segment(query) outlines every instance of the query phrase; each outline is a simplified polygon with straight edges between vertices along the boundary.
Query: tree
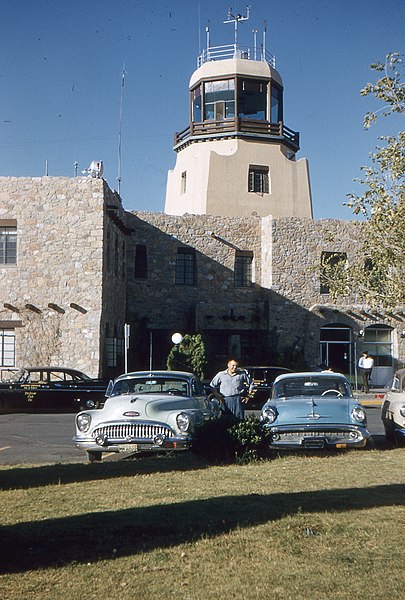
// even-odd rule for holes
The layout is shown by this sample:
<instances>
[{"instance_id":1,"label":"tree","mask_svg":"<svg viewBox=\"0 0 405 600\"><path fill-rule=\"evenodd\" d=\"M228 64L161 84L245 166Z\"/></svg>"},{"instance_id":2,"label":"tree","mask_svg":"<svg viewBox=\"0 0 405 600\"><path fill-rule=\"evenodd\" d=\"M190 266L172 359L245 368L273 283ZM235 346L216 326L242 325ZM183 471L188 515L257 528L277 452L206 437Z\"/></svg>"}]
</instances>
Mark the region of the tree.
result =
<instances>
[{"instance_id":1,"label":"tree","mask_svg":"<svg viewBox=\"0 0 405 600\"><path fill-rule=\"evenodd\" d=\"M355 264L346 264L337 268L333 257L322 268L323 277L327 279L332 297L346 296L355 291L359 299L371 305L389 309L404 303L405 294L405 132L401 132L396 136L385 136L380 138L386 145L377 148L371 155L371 166L362 167L363 177L357 180L368 188L361 196L349 194L349 200L345 203L356 215L361 214L365 219L364 227L363 260ZM369 83L360 91L362 96L374 95L377 99L384 102L384 106L374 112L368 112L364 118L364 126L366 130L381 116L404 113L405 109L405 84L403 80L403 59L399 53L388 53L385 63L374 63L369 67L382 75L375 84Z\"/></svg>"},{"instance_id":2,"label":"tree","mask_svg":"<svg viewBox=\"0 0 405 600\"><path fill-rule=\"evenodd\" d=\"M167 359L167 368L171 370L181 370L194 373L201 379L204 379L204 372L207 363L204 343L200 334L192 335L186 334L180 344L176 344L171 350Z\"/></svg>"}]
</instances>

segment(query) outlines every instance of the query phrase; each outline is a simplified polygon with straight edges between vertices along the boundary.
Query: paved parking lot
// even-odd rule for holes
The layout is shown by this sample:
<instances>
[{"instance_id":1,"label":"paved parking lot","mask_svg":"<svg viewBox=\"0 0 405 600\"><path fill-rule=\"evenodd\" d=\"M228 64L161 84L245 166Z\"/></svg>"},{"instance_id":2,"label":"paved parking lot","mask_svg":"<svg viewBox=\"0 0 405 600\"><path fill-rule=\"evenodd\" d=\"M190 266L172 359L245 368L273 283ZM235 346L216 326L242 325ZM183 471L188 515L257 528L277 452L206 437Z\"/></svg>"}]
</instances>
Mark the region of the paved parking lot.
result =
<instances>
[{"instance_id":1,"label":"paved parking lot","mask_svg":"<svg viewBox=\"0 0 405 600\"><path fill-rule=\"evenodd\" d=\"M0 416L0 465L29 464L45 464L83 462L87 462L87 454L76 448L72 440L74 433L74 414L9 414ZM369 429L378 448L386 445L382 423L380 417L380 408L379 403L374 402L374 406L366 406ZM111 455L109 459L117 459L118 455Z\"/></svg>"}]
</instances>

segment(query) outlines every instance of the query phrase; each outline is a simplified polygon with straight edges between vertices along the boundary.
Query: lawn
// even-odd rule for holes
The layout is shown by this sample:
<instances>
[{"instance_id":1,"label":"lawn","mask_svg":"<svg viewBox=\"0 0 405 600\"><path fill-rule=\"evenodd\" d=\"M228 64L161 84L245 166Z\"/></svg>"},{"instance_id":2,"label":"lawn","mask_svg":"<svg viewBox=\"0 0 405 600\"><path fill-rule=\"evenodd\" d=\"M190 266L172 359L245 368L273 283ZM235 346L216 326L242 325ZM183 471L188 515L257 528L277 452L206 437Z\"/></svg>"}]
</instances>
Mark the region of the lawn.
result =
<instances>
[{"instance_id":1,"label":"lawn","mask_svg":"<svg viewBox=\"0 0 405 600\"><path fill-rule=\"evenodd\" d=\"M244 599L289 600L370 598L374 600L400 597L403 590L405 499L404 470L405 449L354 451L339 454L285 455L266 461L241 465L211 466L190 455L104 462L100 464L0 467L1 502L0 597L4 600L86 600L112 597L124 600L185 599L194 600L239 598Z\"/></svg>"}]
</instances>

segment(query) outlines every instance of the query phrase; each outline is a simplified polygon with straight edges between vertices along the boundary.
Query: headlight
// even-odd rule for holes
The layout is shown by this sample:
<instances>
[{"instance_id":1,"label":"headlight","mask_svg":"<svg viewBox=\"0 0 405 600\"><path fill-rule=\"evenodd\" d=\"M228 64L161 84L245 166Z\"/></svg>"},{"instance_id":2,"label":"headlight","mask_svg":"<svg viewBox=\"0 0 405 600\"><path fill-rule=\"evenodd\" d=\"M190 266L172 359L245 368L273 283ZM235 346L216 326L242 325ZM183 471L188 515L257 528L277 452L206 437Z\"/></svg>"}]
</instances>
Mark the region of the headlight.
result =
<instances>
[{"instance_id":1,"label":"headlight","mask_svg":"<svg viewBox=\"0 0 405 600\"><path fill-rule=\"evenodd\" d=\"M405 417L405 405L404 405L400 407L399 411L401 415L401 416Z\"/></svg>"},{"instance_id":2,"label":"headlight","mask_svg":"<svg viewBox=\"0 0 405 600\"><path fill-rule=\"evenodd\" d=\"M186 413L179 413L176 418L177 425L180 431L184 432L187 431L190 425L190 416Z\"/></svg>"},{"instance_id":3,"label":"headlight","mask_svg":"<svg viewBox=\"0 0 405 600\"><path fill-rule=\"evenodd\" d=\"M359 406L357 406L352 409L352 418L357 421L365 421L366 417L366 415L364 409Z\"/></svg>"},{"instance_id":4,"label":"headlight","mask_svg":"<svg viewBox=\"0 0 405 600\"><path fill-rule=\"evenodd\" d=\"M89 409L93 409L95 406L95 401L90 399L85 401L87 402L85 403L87 408Z\"/></svg>"},{"instance_id":5,"label":"headlight","mask_svg":"<svg viewBox=\"0 0 405 600\"><path fill-rule=\"evenodd\" d=\"M81 413L77 416L76 420L77 426L80 431L84 433L84 432L88 431L89 428L91 423L91 417L89 414L85 413Z\"/></svg>"},{"instance_id":6,"label":"headlight","mask_svg":"<svg viewBox=\"0 0 405 600\"><path fill-rule=\"evenodd\" d=\"M273 408L269 407L264 407L262 410L261 414L261 418L263 422L269 423L273 423L276 419L276 412Z\"/></svg>"}]
</instances>

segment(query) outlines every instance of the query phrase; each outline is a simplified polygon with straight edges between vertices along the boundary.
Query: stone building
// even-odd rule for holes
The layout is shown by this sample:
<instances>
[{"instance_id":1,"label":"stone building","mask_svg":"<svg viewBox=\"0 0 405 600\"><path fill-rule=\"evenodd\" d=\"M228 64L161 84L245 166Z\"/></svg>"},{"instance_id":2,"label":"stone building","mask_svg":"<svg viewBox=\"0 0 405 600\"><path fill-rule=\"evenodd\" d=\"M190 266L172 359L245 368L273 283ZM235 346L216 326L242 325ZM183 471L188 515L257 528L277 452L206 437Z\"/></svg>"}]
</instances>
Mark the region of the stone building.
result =
<instances>
[{"instance_id":1,"label":"stone building","mask_svg":"<svg viewBox=\"0 0 405 600\"><path fill-rule=\"evenodd\" d=\"M126 261L126 231L122 221L124 212L119 198L102 179L49 177L33 178L0 177L0 368L40 364L61 364L77 368L95 376L102 372L106 373L123 338L121 333L125 319Z\"/></svg>"},{"instance_id":2,"label":"stone building","mask_svg":"<svg viewBox=\"0 0 405 600\"><path fill-rule=\"evenodd\" d=\"M394 369L405 364L405 306L391 312L374 311L358 303L356 296L346 298L343 304L333 304L319 269L323 254L338 252L350 262L361 261L361 223L330 219L313 221L307 160L296 160L300 136L284 125L282 80L271 57L254 49L241 49L236 43L219 51L207 46L190 81L190 116L188 128L175 136L176 166L168 175L165 213L124 211L120 198L101 177L52 177L28 178L0 177L0 371L38 364L57 364L77 368L93 376L114 376L128 369L164 368L173 333L202 333L209 358L208 377L233 354L246 364L276 364L297 368L316 368L323 363L356 378L356 360L365 348L374 356L373 385L386 385ZM124 324L130 327L129 348L124 337Z\"/></svg>"},{"instance_id":3,"label":"stone building","mask_svg":"<svg viewBox=\"0 0 405 600\"><path fill-rule=\"evenodd\" d=\"M345 252L349 261L358 260L361 231L361 223L333 220L315 220L296 217L222 217L211 215L169 215L162 213L131 213L124 210L117 194L111 191L104 180L88 178L23 178L1 177L0 185L0 367L4 369L36 364L61 364L81 369L91 375L111 376L124 370L124 324L129 323L131 330L128 364L130 369L164 367L173 332L203 334L210 360L209 373L223 364L228 354L236 354L244 363L294 360L313 368L323 361L353 376L356 358L365 347L377 358L373 384L384 385L395 367L404 365L405 347L405 314L403 306L389 314L373 311L348 297L343 305L331 305L328 290L322 287L318 266L323 252Z\"/></svg>"}]
</instances>

